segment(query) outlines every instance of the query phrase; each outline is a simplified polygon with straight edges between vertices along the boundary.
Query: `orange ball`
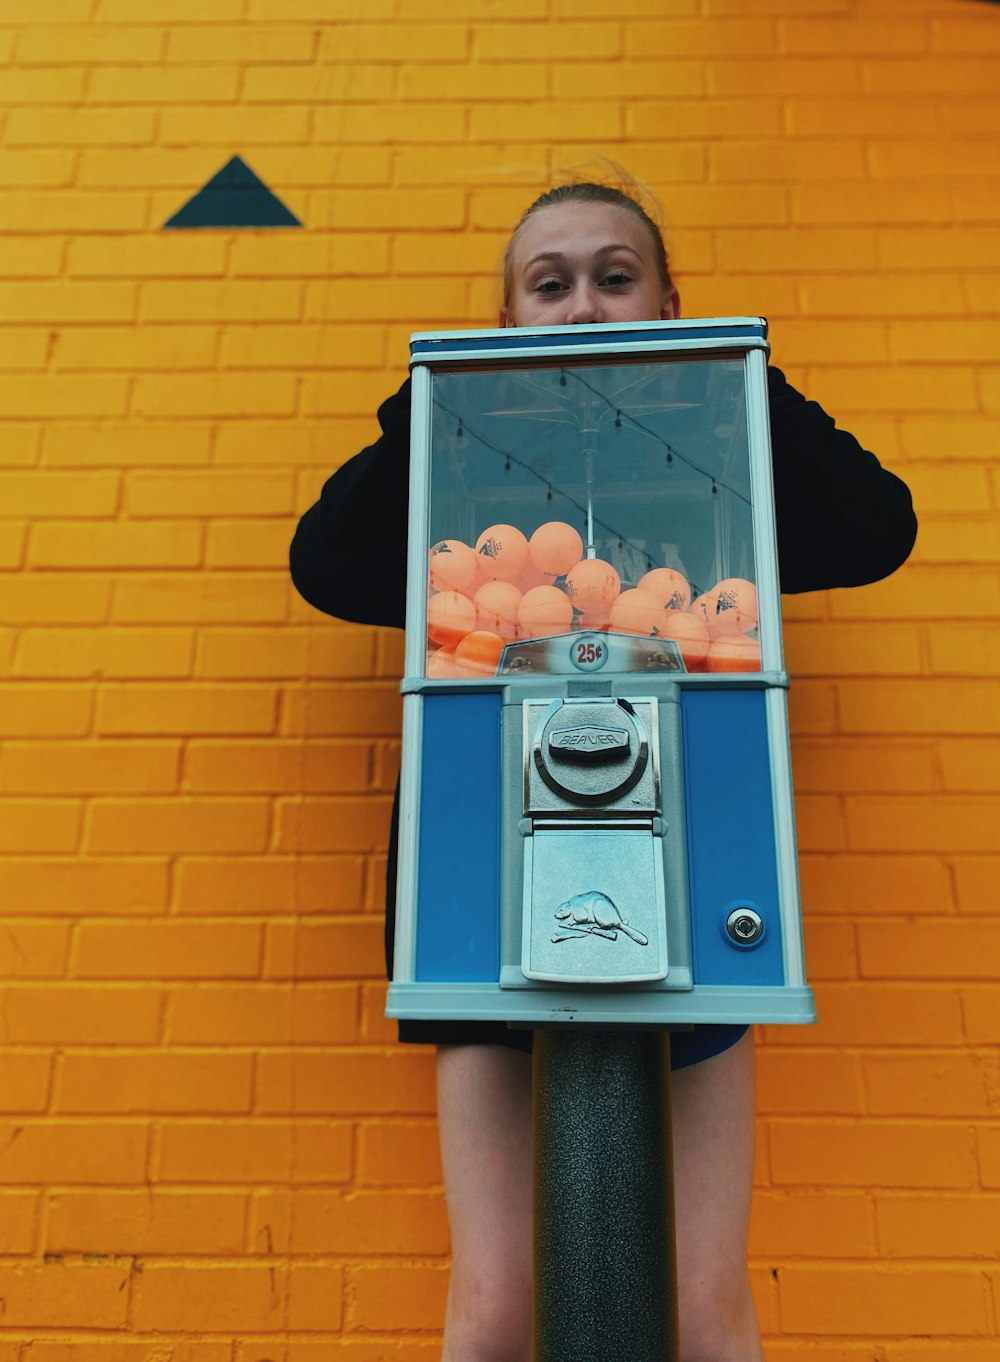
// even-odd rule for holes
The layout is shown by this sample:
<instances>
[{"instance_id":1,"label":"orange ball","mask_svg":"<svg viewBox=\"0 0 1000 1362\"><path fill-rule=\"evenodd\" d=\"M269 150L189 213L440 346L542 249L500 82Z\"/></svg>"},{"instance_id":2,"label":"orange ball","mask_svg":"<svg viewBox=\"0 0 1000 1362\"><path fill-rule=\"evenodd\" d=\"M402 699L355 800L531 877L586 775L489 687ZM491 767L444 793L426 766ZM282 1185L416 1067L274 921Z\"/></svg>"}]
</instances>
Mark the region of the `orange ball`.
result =
<instances>
[{"instance_id":1,"label":"orange ball","mask_svg":"<svg viewBox=\"0 0 1000 1362\"><path fill-rule=\"evenodd\" d=\"M657 597L650 592L639 588L623 591L610 606L609 621L611 629L618 632L631 633L649 636L658 628L663 616L663 609Z\"/></svg>"},{"instance_id":2,"label":"orange ball","mask_svg":"<svg viewBox=\"0 0 1000 1362\"><path fill-rule=\"evenodd\" d=\"M426 675L428 679L456 679L461 675L455 663L455 649L450 647L428 650L426 666Z\"/></svg>"},{"instance_id":3,"label":"orange ball","mask_svg":"<svg viewBox=\"0 0 1000 1362\"><path fill-rule=\"evenodd\" d=\"M692 613L700 613L705 620L713 638L749 632L758 624L756 587L746 579L732 578L721 581L694 602L691 607Z\"/></svg>"},{"instance_id":4,"label":"orange ball","mask_svg":"<svg viewBox=\"0 0 1000 1362\"><path fill-rule=\"evenodd\" d=\"M522 597L521 591L510 582L497 580L487 583L479 588L474 597L476 612L476 629L493 633L508 641L515 639L518 632L518 610Z\"/></svg>"},{"instance_id":5,"label":"orange ball","mask_svg":"<svg viewBox=\"0 0 1000 1362\"><path fill-rule=\"evenodd\" d=\"M431 547L429 555L429 576L431 586L437 590L454 590L468 592L476 580L477 566L476 554L470 546L459 540L442 540Z\"/></svg>"},{"instance_id":6,"label":"orange ball","mask_svg":"<svg viewBox=\"0 0 1000 1362\"><path fill-rule=\"evenodd\" d=\"M529 553L530 561L536 569L552 577L561 576L569 572L572 567L581 560L583 552L583 540L579 533L569 524L559 521L551 521L543 524L534 532L529 542Z\"/></svg>"},{"instance_id":7,"label":"orange ball","mask_svg":"<svg viewBox=\"0 0 1000 1362\"><path fill-rule=\"evenodd\" d=\"M552 586L554 582L554 577L535 568L529 559L527 567L515 580L513 584L523 593L539 586Z\"/></svg>"},{"instance_id":8,"label":"orange ball","mask_svg":"<svg viewBox=\"0 0 1000 1362\"><path fill-rule=\"evenodd\" d=\"M495 676L504 646L504 639L492 632L477 630L466 635L455 648L455 661L459 674L465 676Z\"/></svg>"},{"instance_id":9,"label":"orange ball","mask_svg":"<svg viewBox=\"0 0 1000 1362\"><path fill-rule=\"evenodd\" d=\"M706 657L706 668L708 672L745 672L761 670L760 644L745 634L719 635L711 644Z\"/></svg>"},{"instance_id":10,"label":"orange ball","mask_svg":"<svg viewBox=\"0 0 1000 1362\"><path fill-rule=\"evenodd\" d=\"M584 613L597 605L609 607L620 592L620 577L612 565L604 560L596 558L582 560L574 565L567 574L566 592L576 608Z\"/></svg>"},{"instance_id":11,"label":"orange ball","mask_svg":"<svg viewBox=\"0 0 1000 1362\"><path fill-rule=\"evenodd\" d=\"M658 631L661 637L675 640L678 644L685 667L689 670L699 666L707 656L711 642L709 631L705 621L696 615L671 611L667 611L658 626Z\"/></svg>"},{"instance_id":12,"label":"orange ball","mask_svg":"<svg viewBox=\"0 0 1000 1362\"><path fill-rule=\"evenodd\" d=\"M607 604L594 602L587 605L585 610L579 613L574 624L574 631L606 631L609 627L611 606Z\"/></svg>"},{"instance_id":13,"label":"orange ball","mask_svg":"<svg viewBox=\"0 0 1000 1362\"><path fill-rule=\"evenodd\" d=\"M518 617L521 632L528 637L541 637L566 632L572 623L573 607L565 593L554 586L539 586L525 592L519 604Z\"/></svg>"},{"instance_id":14,"label":"orange ball","mask_svg":"<svg viewBox=\"0 0 1000 1362\"><path fill-rule=\"evenodd\" d=\"M528 565L528 543L522 532L515 527L507 524L497 524L486 529L479 537L476 544L476 552L482 560L481 567L488 579L514 581Z\"/></svg>"},{"instance_id":15,"label":"orange ball","mask_svg":"<svg viewBox=\"0 0 1000 1362\"><path fill-rule=\"evenodd\" d=\"M653 593L664 609L671 611L686 611L691 601L691 589L687 581L681 573L669 568L650 569L639 581L638 588Z\"/></svg>"},{"instance_id":16,"label":"orange ball","mask_svg":"<svg viewBox=\"0 0 1000 1362\"><path fill-rule=\"evenodd\" d=\"M459 591L450 590L437 593L427 603L427 632L430 640L445 646L454 646L464 635L475 629L476 613L473 601Z\"/></svg>"}]
</instances>

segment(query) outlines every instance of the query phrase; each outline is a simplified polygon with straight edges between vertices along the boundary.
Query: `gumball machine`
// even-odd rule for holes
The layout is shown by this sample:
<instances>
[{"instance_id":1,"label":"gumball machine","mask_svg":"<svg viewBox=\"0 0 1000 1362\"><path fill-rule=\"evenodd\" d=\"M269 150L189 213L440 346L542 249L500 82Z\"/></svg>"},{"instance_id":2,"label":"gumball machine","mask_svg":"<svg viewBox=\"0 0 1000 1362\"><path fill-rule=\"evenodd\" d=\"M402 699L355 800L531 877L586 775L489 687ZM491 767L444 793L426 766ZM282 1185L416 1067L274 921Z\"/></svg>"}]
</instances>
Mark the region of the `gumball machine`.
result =
<instances>
[{"instance_id":1,"label":"gumball machine","mask_svg":"<svg viewBox=\"0 0 1000 1362\"><path fill-rule=\"evenodd\" d=\"M738 318L418 335L411 341L412 431L403 749L395 959L386 1012L400 1018L488 1020L535 1029L536 1101L582 1085L606 1062L635 1069L636 1108L649 1109L650 1038L705 1023L809 1022L815 1014L804 971L779 603L766 381L766 323ZM562 1278L549 1314L535 1320L540 1358L589 1358L587 1340L566 1338L582 1312ZM651 1319L646 1338L628 1343L629 1362L663 1355L663 1321ZM541 1218L548 1263L562 1231ZM648 1235L670 1212L652 1197ZM602 1334L625 1327L602 1315Z\"/></svg>"}]
</instances>

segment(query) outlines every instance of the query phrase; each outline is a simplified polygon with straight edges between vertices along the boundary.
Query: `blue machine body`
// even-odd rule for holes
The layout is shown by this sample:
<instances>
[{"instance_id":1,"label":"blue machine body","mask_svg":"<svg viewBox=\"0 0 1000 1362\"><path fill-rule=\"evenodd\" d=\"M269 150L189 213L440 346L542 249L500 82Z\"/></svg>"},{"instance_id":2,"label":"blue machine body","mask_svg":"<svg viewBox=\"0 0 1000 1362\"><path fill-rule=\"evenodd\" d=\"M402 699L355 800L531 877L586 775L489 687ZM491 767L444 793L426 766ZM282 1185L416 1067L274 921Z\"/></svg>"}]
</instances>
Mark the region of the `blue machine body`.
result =
<instances>
[{"instance_id":1,"label":"blue machine body","mask_svg":"<svg viewBox=\"0 0 1000 1362\"><path fill-rule=\"evenodd\" d=\"M396 955L386 1012L400 1018L503 1020L514 1026L569 1024L686 1026L702 1022L806 1022L815 1016L804 968L782 652L765 381L766 325L758 318L424 335L413 339L413 446ZM529 546L551 520L577 529L580 563L542 575ZM649 618L624 613L629 601L647 610L653 572L666 567L690 588ZM542 584L558 627L533 633L523 598ZM600 575L601 564L611 568L605 597L588 598L578 585ZM435 573L434 552L452 555Z\"/></svg>"}]
</instances>

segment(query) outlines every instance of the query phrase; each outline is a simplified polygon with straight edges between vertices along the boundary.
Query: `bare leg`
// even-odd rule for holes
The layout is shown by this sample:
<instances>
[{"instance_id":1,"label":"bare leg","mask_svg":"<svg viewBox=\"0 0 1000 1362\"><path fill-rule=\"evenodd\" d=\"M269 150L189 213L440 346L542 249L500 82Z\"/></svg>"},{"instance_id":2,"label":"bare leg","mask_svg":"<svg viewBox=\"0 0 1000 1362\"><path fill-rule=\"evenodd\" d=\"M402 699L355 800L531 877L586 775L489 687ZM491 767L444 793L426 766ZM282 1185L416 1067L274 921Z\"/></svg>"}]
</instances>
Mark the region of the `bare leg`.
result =
<instances>
[{"instance_id":1,"label":"bare leg","mask_svg":"<svg viewBox=\"0 0 1000 1362\"><path fill-rule=\"evenodd\" d=\"M440 1046L437 1065L440 1140L451 1231L453 1261L442 1362L529 1362L531 1347L532 1185L531 1056L497 1046Z\"/></svg>"},{"instance_id":2,"label":"bare leg","mask_svg":"<svg viewBox=\"0 0 1000 1362\"><path fill-rule=\"evenodd\" d=\"M754 1046L752 1030L733 1047L719 1055L675 1072L672 1084L676 1212L681 1348L682 1362L764 1362L746 1259L753 1170L754 1126Z\"/></svg>"},{"instance_id":3,"label":"bare leg","mask_svg":"<svg viewBox=\"0 0 1000 1362\"><path fill-rule=\"evenodd\" d=\"M438 1049L439 1126L452 1237L453 1265L442 1362L529 1362L531 1337L532 1179L531 1065L527 1056L499 1047L451 1046ZM681 1347L682 1362L764 1362L745 1258L752 1183L754 1120L754 1056L752 1032L727 1052L674 1073L672 1088Z\"/></svg>"}]
</instances>

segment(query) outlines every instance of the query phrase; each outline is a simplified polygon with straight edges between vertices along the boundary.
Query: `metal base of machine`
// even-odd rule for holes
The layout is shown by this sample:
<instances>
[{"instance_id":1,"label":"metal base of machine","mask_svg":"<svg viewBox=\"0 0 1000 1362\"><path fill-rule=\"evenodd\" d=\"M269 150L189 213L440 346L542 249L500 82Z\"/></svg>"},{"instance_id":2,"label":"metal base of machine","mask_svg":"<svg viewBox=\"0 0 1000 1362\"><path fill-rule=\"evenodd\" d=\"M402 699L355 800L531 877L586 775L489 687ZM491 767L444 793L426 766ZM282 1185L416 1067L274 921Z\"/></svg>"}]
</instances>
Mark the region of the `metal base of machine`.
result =
<instances>
[{"instance_id":1,"label":"metal base of machine","mask_svg":"<svg viewBox=\"0 0 1000 1362\"><path fill-rule=\"evenodd\" d=\"M678 1358L677 1297L670 1117L669 1036L647 1032L558 1029L537 1031L533 1054L535 1152L534 1359L538 1362L673 1362Z\"/></svg>"}]
</instances>

